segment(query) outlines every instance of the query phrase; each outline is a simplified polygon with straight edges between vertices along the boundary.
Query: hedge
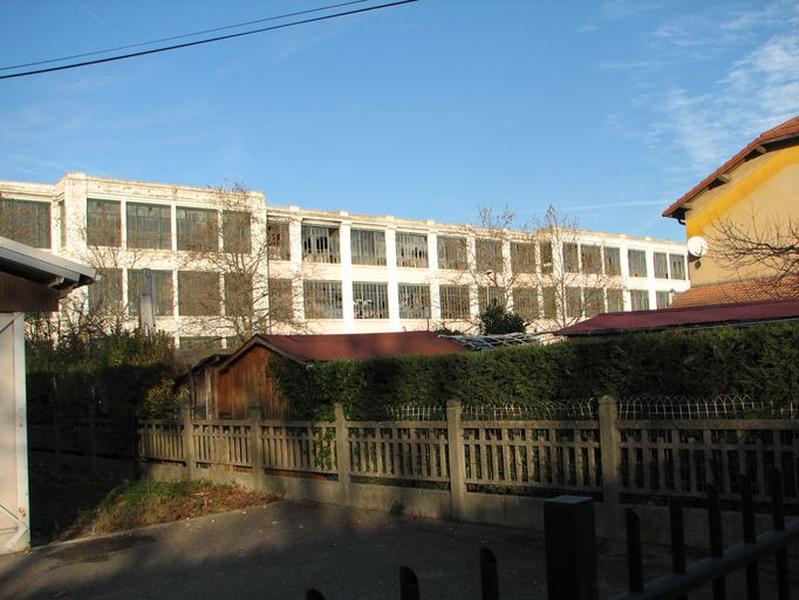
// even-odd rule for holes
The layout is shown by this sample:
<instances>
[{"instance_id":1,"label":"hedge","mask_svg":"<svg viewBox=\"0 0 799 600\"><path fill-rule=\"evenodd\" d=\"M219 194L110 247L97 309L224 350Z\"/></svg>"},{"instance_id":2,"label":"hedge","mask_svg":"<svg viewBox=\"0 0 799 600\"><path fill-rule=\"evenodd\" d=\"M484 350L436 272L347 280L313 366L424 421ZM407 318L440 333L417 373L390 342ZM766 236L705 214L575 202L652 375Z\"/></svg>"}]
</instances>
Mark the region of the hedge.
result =
<instances>
[{"instance_id":1,"label":"hedge","mask_svg":"<svg viewBox=\"0 0 799 600\"><path fill-rule=\"evenodd\" d=\"M296 415L326 415L334 402L341 401L353 415L379 414L384 406L407 404L439 407L450 400L460 400L464 405L513 403L528 404L551 400L593 397L608 393L624 396L655 395L682 395L705 397L721 394L742 394L779 401L799 398L799 323L779 323L741 328L726 327L692 331L630 334L594 339L574 340L543 346L516 347L430 357L417 356L359 361L338 361L302 366L281 358L274 358L271 365L280 390Z\"/></svg>"}]
</instances>

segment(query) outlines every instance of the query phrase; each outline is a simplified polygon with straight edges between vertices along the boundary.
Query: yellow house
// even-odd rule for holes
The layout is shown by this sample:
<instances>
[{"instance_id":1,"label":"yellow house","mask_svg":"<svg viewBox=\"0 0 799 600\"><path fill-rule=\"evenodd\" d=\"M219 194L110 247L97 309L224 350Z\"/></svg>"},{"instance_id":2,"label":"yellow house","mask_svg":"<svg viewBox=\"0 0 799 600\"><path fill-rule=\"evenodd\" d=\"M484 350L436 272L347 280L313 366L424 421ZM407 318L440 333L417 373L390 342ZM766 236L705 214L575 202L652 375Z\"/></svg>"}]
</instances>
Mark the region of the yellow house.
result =
<instances>
[{"instance_id":1,"label":"yellow house","mask_svg":"<svg viewBox=\"0 0 799 600\"><path fill-rule=\"evenodd\" d=\"M676 300L673 306L682 307L724 303L738 303L799 296L799 277L784 276L791 271L779 260L761 260L756 244L791 241L793 245L792 260L799 260L796 249L799 245L799 115L763 133L664 211L663 216L674 218L685 224L689 245L689 276L692 287Z\"/></svg>"}]
</instances>

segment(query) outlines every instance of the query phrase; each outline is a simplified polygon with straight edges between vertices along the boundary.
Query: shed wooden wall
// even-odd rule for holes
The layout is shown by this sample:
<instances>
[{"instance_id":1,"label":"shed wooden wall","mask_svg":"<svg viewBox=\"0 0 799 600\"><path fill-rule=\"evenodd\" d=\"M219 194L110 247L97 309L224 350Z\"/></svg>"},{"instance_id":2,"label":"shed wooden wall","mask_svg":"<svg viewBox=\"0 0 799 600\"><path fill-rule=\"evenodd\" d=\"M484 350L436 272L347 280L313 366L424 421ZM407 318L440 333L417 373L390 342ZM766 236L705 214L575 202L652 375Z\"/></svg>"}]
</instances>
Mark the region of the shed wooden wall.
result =
<instances>
[{"instance_id":1,"label":"shed wooden wall","mask_svg":"<svg viewBox=\"0 0 799 600\"><path fill-rule=\"evenodd\" d=\"M259 346L254 346L224 371L219 373L217 385L217 410L220 418L244 419L248 417L250 406L260 406L263 419L285 419L288 415L288 407L285 401L280 398L269 369L269 358L273 352Z\"/></svg>"}]
</instances>

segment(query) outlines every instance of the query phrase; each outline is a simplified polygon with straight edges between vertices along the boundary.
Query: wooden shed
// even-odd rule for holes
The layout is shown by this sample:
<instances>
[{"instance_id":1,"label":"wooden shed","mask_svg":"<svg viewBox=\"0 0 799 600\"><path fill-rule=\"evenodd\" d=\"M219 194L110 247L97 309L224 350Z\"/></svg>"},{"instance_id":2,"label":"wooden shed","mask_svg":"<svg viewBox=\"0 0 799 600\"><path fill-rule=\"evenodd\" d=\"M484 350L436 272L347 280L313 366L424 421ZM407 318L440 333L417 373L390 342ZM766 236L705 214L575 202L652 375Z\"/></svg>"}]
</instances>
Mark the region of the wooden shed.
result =
<instances>
[{"instance_id":1,"label":"wooden shed","mask_svg":"<svg viewBox=\"0 0 799 600\"><path fill-rule=\"evenodd\" d=\"M230 355L212 355L194 366L190 372L191 392L195 411L212 418L246 419L251 408L260 406L263 419L282 419L287 417L289 409L287 402L281 398L270 370L270 356L277 354L301 364L339 360L359 360L383 357L444 354L467 351L461 344L426 331L361 334L307 335L255 335Z\"/></svg>"}]
</instances>

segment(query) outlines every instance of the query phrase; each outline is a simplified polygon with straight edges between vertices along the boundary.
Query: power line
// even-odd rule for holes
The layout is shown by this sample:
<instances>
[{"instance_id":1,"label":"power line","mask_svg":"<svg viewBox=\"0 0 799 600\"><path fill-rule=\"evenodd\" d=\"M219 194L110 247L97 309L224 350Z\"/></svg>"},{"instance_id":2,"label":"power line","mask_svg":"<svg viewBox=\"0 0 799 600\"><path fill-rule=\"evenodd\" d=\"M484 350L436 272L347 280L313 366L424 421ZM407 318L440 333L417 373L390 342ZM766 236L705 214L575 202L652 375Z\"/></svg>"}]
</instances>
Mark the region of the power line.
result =
<instances>
[{"instance_id":1,"label":"power line","mask_svg":"<svg viewBox=\"0 0 799 600\"><path fill-rule=\"evenodd\" d=\"M340 17L373 11L415 2L419 0L398 0L393 2L317 17L236 33L168 46L93 60L4 75L0 75L0 80L22 77L94 65L185 48L252 35L269 31L277 30L299 25L328 20Z\"/></svg>"},{"instance_id":2,"label":"power line","mask_svg":"<svg viewBox=\"0 0 799 600\"><path fill-rule=\"evenodd\" d=\"M351 0L351 1L279 15L203 30L143 42L77 54L70 55L57 58L36 61L0 67L0 71L9 70L58 62L124 50L207 34L225 30L234 29L250 25L293 17L306 14L315 13L351 5L364 3L371 0Z\"/></svg>"}]
</instances>

